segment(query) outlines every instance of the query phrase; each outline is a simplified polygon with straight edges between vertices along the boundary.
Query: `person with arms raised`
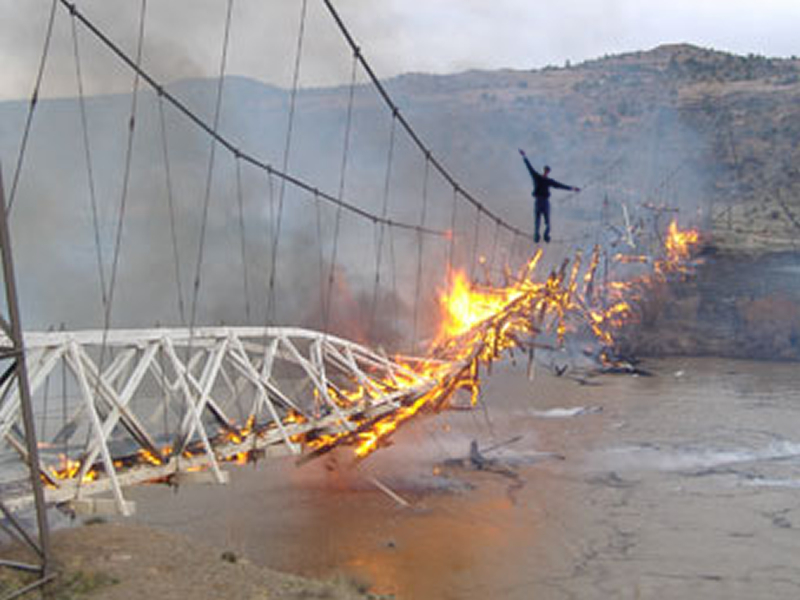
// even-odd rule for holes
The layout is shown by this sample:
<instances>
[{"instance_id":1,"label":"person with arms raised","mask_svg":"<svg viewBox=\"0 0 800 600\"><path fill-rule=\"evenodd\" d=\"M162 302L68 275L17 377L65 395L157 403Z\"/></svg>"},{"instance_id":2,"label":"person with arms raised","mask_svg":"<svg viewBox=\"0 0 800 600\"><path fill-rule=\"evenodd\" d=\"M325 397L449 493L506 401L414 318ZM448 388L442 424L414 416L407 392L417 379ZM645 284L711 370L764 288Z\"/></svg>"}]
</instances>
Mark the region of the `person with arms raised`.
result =
<instances>
[{"instance_id":1,"label":"person with arms raised","mask_svg":"<svg viewBox=\"0 0 800 600\"><path fill-rule=\"evenodd\" d=\"M544 240L546 243L550 243L550 204L549 200L551 188L561 189L576 192L580 192L580 188L563 184L549 177L550 170L550 166L544 166L542 174L535 170L528 159L524 150L519 149L520 153L533 181L534 187L532 194L535 199L534 222L534 243L540 242L540 222L543 217L545 223Z\"/></svg>"}]
</instances>

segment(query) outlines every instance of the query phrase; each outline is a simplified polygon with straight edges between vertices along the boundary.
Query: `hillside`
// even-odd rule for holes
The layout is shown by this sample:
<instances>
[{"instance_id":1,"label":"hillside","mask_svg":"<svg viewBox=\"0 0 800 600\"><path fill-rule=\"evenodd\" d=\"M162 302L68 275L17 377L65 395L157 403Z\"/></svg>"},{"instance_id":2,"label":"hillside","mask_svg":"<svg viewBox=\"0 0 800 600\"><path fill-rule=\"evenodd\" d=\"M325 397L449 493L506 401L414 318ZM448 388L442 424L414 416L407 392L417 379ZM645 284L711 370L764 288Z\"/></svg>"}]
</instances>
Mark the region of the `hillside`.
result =
<instances>
[{"instance_id":1,"label":"hillside","mask_svg":"<svg viewBox=\"0 0 800 600\"><path fill-rule=\"evenodd\" d=\"M605 58L570 67L533 71L473 72L444 77L414 75L397 78L391 88L407 97L409 106L430 131L445 156L461 156L465 173L476 171L467 167L472 161L487 166L479 172L506 174L504 163L513 160L513 149L519 144L558 166L565 179L580 181L600 176L610 182L608 189L643 201L657 196L668 203L701 208L718 245L740 251L794 249L800 216L800 61L737 56L687 45L667 45L653 50Z\"/></svg>"},{"instance_id":2,"label":"hillside","mask_svg":"<svg viewBox=\"0 0 800 600\"><path fill-rule=\"evenodd\" d=\"M386 81L387 88L415 129L461 183L499 214L529 230L532 222L529 178L516 151L524 147L534 164L550 164L554 178L585 189L580 195L554 197L555 237L563 250L611 240L626 211L634 223L651 224L668 213L703 229L716 261L736 262L745 254L752 283L733 304L741 307L773 292L773 283L761 283L761 258L796 251L800 213L800 60L737 56L682 44L541 70L472 71L450 75L408 74ZM22 291L30 326L96 326L101 310L99 293L87 300L85 290L96 288L97 268L79 106L75 98L40 100L21 182L15 224ZM164 155L158 96L144 89L139 97L124 250L114 323L130 326L177 323L173 253L183 260L181 288L188 295L198 243L210 144L205 135L168 105L164 115L173 186L177 246L170 240ZM245 164L240 174L250 276L250 298L230 294L241 287L240 221L234 206L238 176L232 156L221 153L216 162L209 214L206 261L198 323L241 323L246 302L261 306L271 248L268 237L274 215L275 182ZM281 322L319 326L319 248L331 248L334 209L322 207L320 237L308 223L313 198L288 190L285 206L283 252L278 275L279 296L296 299L278 310ZM299 93L289 171L331 194L338 190L349 89L344 87L304 89ZM289 100L287 91L238 76L226 79L219 131L239 148L273 165L282 164ZM93 157L101 243L108 265L124 170L130 106L128 95L88 97L86 111ZM385 190L391 117L371 86L358 85L355 95L345 194L350 202L379 213ZM363 339L357 326L372 295L374 265L364 263L364 224L344 219L338 266L347 302L334 317L339 332ZM403 136L397 135L387 216L414 223L420 216L424 163ZM397 340L408 328L416 261L400 261L396 288L380 295L384 308L401 313L378 337ZM28 103L0 102L0 159L7 169L14 164ZM208 122L212 121L216 81L189 80L170 83L169 89ZM452 191L433 176L426 224L449 229ZM474 213L462 209L456 222L457 262L470 259ZM423 302L434 303L442 274L426 268ZM416 256L417 238L397 238L396 256ZM492 233L485 226L479 252L488 253ZM426 260L441 260L440 250L428 244ZM254 312L250 322L264 322Z\"/></svg>"}]
</instances>

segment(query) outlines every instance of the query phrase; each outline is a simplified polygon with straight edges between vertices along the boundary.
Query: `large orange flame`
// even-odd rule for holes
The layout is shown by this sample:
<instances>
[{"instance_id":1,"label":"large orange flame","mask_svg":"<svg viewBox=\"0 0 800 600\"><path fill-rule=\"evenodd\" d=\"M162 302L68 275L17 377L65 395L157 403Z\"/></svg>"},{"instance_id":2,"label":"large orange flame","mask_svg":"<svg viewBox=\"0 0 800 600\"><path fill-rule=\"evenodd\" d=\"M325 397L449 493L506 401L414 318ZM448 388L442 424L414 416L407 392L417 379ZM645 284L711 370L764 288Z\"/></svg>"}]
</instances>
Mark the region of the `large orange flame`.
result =
<instances>
[{"instance_id":1,"label":"large orange flame","mask_svg":"<svg viewBox=\"0 0 800 600\"><path fill-rule=\"evenodd\" d=\"M647 270L644 274L617 280L596 281L601 250L596 247L582 276L582 255L566 260L542 281L536 281L534 275L542 254L540 250L514 277L506 268L505 285L473 284L465 272L451 273L449 289L439 294L443 320L427 359L394 359L402 369L385 376L348 384L328 385L327 396L340 408L364 408L348 418L348 426L333 431L317 428L292 436L291 442L303 444L310 452L305 456L313 458L341 445L353 446L357 459L362 459L381 447L401 424L420 414L437 412L447 407L458 390L468 389L475 404L480 390L480 367L490 365L509 350L531 344L541 333L552 333L560 344L571 331L594 336L603 350L599 356L606 361L615 343L615 333L635 316L638 305L653 285L674 274L682 275L690 271L694 252L700 240L696 230L681 230L674 220L669 226L662 258L634 255L616 255L611 262L628 266L627 270ZM269 431L269 427L257 429L251 419L240 428L232 423L217 436L222 443L241 444L247 439ZM82 464L62 457L60 466L49 471L50 485L61 479L77 478ZM163 465L173 453L168 446L157 453L141 450L136 459L139 464ZM369 416L370 401L379 399L393 393L398 408L378 416ZM291 411L284 419L284 425L310 422L303 416ZM227 459L244 464L251 456L243 450ZM84 482L97 478L97 468L87 469ZM182 455L191 456L204 450L187 448Z\"/></svg>"},{"instance_id":2,"label":"large orange flame","mask_svg":"<svg viewBox=\"0 0 800 600\"><path fill-rule=\"evenodd\" d=\"M506 307L520 296L522 292L513 288L481 289L474 289L465 272L455 272L450 290L443 292L440 296L440 303L443 308L443 319L438 339L442 341L459 336L473 329L481 323L503 311Z\"/></svg>"},{"instance_id":3,"label":"large orange flame","mask_svg":"<svg viewBox=\"0 0 800 600\"><path fill-rule=\"evenodd\" d=\"M379 420L360 423L355 433L346 433L314 439L312 448L318 453L340 444L353 444L357 457L362 458L379 448L382 440L392 434L401 423L422 412L443 409L457 389L466 388L471 390L474 402L480 388L479 373L481 363L489 365L509 349L525 344L525 340L547 331L553 332L561 343L570 331L589 331L604 349L600 357L609 361L607 352L615 343L614 333L634 317L636 303L642 299L649 286L670 274L687 272L692 254L699 241L698 231L680 229L674 220L669 226L663 258L624 255L615 257L616 262L648 268L650 272L627 280L605 281L600 291L595 280L600 258L599 248L595 248L587 269L581 278L582 263L580 253L571 261L567 260L541 283L532 277L543 253L538 252L516 277L505 277L512 282L506 286L474 285L463 270L452 274L450 289L440 294L442 321L432 352L434 358L461 365L456 376L448 376L452 368L423 361L408 367L420 377L411 377L409 384L433 378L437 383L426 393ZM359 399L365 389L358 388Z\"/></svg>"}]
</instances>

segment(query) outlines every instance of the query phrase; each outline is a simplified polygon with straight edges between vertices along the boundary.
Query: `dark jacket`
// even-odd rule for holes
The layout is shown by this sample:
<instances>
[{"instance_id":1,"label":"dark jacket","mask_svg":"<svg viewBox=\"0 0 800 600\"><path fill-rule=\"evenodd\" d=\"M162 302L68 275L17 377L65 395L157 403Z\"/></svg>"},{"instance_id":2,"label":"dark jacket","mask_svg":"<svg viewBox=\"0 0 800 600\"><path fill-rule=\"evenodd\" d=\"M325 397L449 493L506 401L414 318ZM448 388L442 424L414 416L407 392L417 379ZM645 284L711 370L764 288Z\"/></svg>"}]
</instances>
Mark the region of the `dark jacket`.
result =
<instances>
[{"instance_id":1,"label":"dark jacket","mask_svg":"<svg viewBox=\"0 0 800 600\"><path fill-rule=\"evenodd\" d=\"M536 171L532 166L527 157L523 157L526 166L532 178L534 185L534 190L532 195L539 200L547 200L550 195L550 188L569 190L573 190L573 187L561 183L555 180L545 176Z\"/></svg>"}]
</instances>

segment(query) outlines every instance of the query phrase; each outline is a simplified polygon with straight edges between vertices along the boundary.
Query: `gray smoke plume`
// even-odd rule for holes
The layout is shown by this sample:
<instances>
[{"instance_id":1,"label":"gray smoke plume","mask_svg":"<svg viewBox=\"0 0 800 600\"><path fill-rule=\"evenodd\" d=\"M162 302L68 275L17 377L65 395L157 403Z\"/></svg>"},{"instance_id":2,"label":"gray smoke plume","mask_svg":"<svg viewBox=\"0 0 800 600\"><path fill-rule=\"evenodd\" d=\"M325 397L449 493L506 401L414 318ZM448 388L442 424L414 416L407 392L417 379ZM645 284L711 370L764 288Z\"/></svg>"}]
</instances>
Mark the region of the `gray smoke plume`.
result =
<instances>
[{"instance_id":1,"label":"gray smoke plume","mask_svg":"<svg viewBox=\"0 0 800 600\"><path fill-rule=\"evenodd\" d=\"M437 298L449 262L477 277L497 276L505 263L516 264L532 251L529 240L513 239L460 199L453 213L453 188L431 169L425 182L426 162L368 84L356 87L343 198L365 210L413 224L425 216L426 227L454 230L454 241L379 226L344 212L335 237L336 208L267 174L217 146L207 195L212 140L145 85L139 93L127 192L123 192L131 106L130 93L103 93L130 89L134 76L82 29L79 38L98 225L95 230L76 81L69 16L60 9L43 88L65 98L44 98L38 105L14 208L13 225L27 327L99 327L103 313L96 235L99 240L103 280L111 281L120 204L126 202L111 322L114 327L185 324L196 301L196 324L293 324L327 328L343 335L395 345L432 337L438 317ZM585 247L620 225L624 208L630 221L654 217L636 205L644 202L680 204L685 214L695 209L705 187L706 149L703 137L677 108L668 78L651 99L637 95L639 80L649 72L621 66L609 74L590 65L565 98L537 89L543 74L532 72L467 73L451 76L410 75L387 82L390 92L433 150L488 207L522 229L531 230L530 182L515 149L526 148L535 165L550 163L558 180L587 188L581 196L554 198L554 222L560 238L575 238L574 247ZM187 27L173 27L179 7L149 2L143 66L209 124L212 119L224 10L218 2L193 3ZM328 193L339 194L349 87L301 89L289 151L289 172ZM219 133L244 152L279 168L283 162L289 110L288 74L280 88L236 75L225 78ZM295 42L291 27L273 25L299 19L297 3L277 3L263 27L283 32L275 39L253 34L262 24L253 6L235 3L228 72L234 73L257 52L255 43L283 44L281 68L291 70ZM342 43L325 14L310 4L301 83L312 80L316 69L350 72L351 56L333 51L333 42ZM79 6L130 53L136 47L137 4L85 2ZM0 104L0 156L9 182L28 106L20 101ZM274 239L282 199L276 274L272 272ZM35 72L35 61L15 61L11 71ZM35 35L14 38L21 48L36 48ZM48 12L40 6L29 17L41 26Z\"/></svg>"}]
</instances>

